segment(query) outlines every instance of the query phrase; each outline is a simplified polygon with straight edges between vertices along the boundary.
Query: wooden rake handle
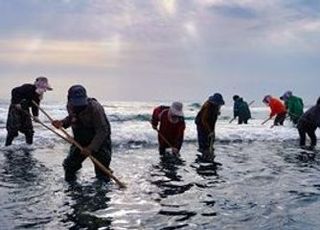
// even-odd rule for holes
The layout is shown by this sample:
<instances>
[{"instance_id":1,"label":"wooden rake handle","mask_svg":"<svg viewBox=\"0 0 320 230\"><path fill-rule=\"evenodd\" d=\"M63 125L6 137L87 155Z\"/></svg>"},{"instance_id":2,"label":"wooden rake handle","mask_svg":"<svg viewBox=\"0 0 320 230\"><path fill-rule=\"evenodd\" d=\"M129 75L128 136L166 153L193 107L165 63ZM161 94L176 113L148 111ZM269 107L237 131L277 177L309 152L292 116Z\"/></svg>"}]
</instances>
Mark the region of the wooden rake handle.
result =
<instances>
[{"instance_id":1,"label":"wooden rake handle","mask_svg":"<svg viewBox=\"0 0 320 230\"><path fill-rule=\"evenodd\" d=\"M70 136L66 130L61 127L60 129L66 136L66 137L57 132L57 131L46 125L42 122L40 121L39 123L44 127L51 131L63 139L71 144L73 144L82 151L84 149L83 148L78 142L74 140L74 138ZM100 168L108 177L113 179L121 188L126 188L126 185L123 183L113 175L111 171L109 170L94 157L92 155L88 155L88 156L92 161L92 162ZM39 106L36 102L32 101L33 104L38 107L40 111L44 113L45 116L52 122L53 120L48 113Z\"/></svg>"},{"instance_id":2,"label":"wooden rake handle","mask_svg":"<svg viewBox=\"0 0 320 230\"><path fill-rule=\"evenodd\" d=\"M268 122L268 121L272 119L272 118L269 117L269 118L265 120L260 124L263 125Z\"/></svg>"}]
</instances>

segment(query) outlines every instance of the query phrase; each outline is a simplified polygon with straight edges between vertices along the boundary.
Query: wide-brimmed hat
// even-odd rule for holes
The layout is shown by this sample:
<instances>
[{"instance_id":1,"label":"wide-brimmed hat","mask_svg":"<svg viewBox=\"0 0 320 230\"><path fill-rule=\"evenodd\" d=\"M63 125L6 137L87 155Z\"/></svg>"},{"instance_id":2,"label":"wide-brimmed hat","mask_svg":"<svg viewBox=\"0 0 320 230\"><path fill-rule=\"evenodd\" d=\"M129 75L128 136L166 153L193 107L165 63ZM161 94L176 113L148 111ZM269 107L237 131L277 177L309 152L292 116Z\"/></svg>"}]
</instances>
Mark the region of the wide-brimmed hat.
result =
<instances>
[{"instance_id":1,"label":"wide-brimmed hat","mask_svg":"<svg viewBox=\"0 0 320 230\"><path fill-rule=\"evenodd\" d=\"M87 95L86 90L82 85L74 85L70 87L68 91L68 103L69 103L73 106L84 106L88 104L88 99Z\"/></svg>"},{"instance_id":2,"label":"wide-brimmed hat","mask_svg":"<svg viewBox=\"0 0 320 230\"><path fill-rule=\"evenodd\" d=\"M50 85L47 78L43 76L39 76L41 77L37 77L35 80L35 81L34 85L37 87L35 88L39 88L51 91L52 90L54 89L50 86Z\"/></svg>"},{"instance_id":3,"label":"wide-brimmed hat","mask_svg":"<svg viewBox=\"0 0 320 230\"><path fill-rule=\"evenodd\" d=\"M184 116L183 109L183 104L180 102L173 102L169 110L170 110L170 113L175 116L183 117Z\"/></svg>"},{"instance_id":4,"label":"wide-brimmed hat","mask_svg":"<svg viewBox=\"0 0 320 230\"><path fill-rule=\"evenodd\" d=\"M221 94L219 93L215 93L214 95L210 96L208 100L210 101L208 102L214 103L220 105L224 105L225 103Z\"/></svg>"}]
</instances>

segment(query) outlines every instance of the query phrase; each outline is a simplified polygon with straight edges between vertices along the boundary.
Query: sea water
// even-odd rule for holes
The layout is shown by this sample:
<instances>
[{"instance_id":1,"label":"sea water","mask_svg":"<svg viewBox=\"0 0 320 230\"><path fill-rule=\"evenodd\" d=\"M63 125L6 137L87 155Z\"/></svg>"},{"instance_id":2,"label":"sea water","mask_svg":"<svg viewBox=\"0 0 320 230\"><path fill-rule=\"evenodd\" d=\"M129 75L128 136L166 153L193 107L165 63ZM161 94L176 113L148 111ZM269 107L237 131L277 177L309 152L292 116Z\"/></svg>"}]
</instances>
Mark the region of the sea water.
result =
<instances>
[{"instance_id":1,"label":"sea water","mask_svg":"<svg viewBox=\"0 0 320 230\"><path fill-rule=\"evenodd\" d=\"M113 154L111 166L116 177L127 184L127 189L121 189L113 182L106 184L95 179L93 166L89 159L85 161L76 182L70 183L64 181L64 172L61 164L68 152L69 144L51 132L35 124L34 144L30 146L24 144L23 134L16 138L13 145L9 147L0 147L0 229L181 229L319 229L320 191L320 157L317 151L301 150L298 146L298 132L288 120L284 127L271 127L272 122L262 125L262 121L268 117L269 109L262 107L252 107L252 118L247 125L228 124L232 114L232 107L223 107L216 125L215 162L204 162L197 151L196 130L193 119L201 106L197 103L184 103L186 121L185 141L182 148L180 158L160 158L157 149L157 136L150 124L152 109L161 103L123 102L102 102L112 127ZM66 115L65 104L44 103L43 108L54 118L61 119ZM7 114L8 104L2 103L0 107L0 144L3 146L6 135L5 124ZM49 125L48 119L41 114L40 118Z\"/></svg>"}]
</instances>

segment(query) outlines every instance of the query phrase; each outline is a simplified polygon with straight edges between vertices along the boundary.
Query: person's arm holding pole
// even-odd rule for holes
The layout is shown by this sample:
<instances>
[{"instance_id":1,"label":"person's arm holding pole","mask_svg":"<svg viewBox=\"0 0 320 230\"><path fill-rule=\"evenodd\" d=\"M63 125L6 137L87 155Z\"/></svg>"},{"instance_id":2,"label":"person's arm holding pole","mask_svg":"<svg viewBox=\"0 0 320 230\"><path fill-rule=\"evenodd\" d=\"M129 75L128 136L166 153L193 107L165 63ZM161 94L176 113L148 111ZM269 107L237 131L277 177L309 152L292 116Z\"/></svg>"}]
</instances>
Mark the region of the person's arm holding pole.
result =
<instances>
[{"instance_id":1,"label":"person's arm holding pole","mask_svg":"<svg viewBox=\"0 0 320 230\"><path fill-rule=\"evenodd\" d=\"M50 117L51 116L37 104L34 101L33 103L37 105L40 111L43 112L52 123L53 126L58 129L64 132L67 136L68 137L65 137L49 127L44 124L45 123L39 122L42 126L43 126L56 134L71 144L74 144L80 150L82 154L86 154L93 162L95 164L109 177L113 179L120 187L125 188L126 186L125 184L120 181L114 176L110 170L109 170L103 165L94 157L89 153L91 152L86 151L78 142L74 140L72 136L71 137L63 127L61 121L55 120L54 119Z\"/></svg>"}]
</instances>

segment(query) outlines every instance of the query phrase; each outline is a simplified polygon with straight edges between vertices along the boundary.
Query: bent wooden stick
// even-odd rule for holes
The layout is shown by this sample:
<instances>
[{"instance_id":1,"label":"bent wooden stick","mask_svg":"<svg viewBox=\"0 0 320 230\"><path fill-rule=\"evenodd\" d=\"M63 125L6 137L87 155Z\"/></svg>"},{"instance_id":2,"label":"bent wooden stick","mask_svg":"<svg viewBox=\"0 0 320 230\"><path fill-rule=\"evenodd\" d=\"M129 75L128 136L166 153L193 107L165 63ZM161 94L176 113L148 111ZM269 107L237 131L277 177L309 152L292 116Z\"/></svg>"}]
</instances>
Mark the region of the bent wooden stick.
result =
<instances>
[{"instance_id":1,"label":"bent wooden stick","mask_svg":"<svg viewBox=\"0 0 320 230\"><path fill-rule=\"evenodd\" d=\"M40 104L38 104L34 101L31 102L47 117L51 123L55 120L43 109L38 105ZM62 127L60 128L59 128L68 138L73 139L72 135L71 137L70 134Z\"/></svg>"},{"instance_id":2,"label":"bent wooden stick","mask_svg":"<svg viewBox=\"0 0 320 230\"><path fill-rule=\"evenodd\" d=\"M94 157L92 155L88 155L88 156L93 162L95 164L109 177L113 179L120 187L125 188L126 188L126 185L119 180L112 174L110 170L109 170ZM63 139L71 144L73 144L82 151L83 149L83 147L73 139L69 139L69 138L62 135L50 127L46 125L42 122L41 121L37 123L41 124L44 127L51 131Z\"/></svg>"},{"instance_id":3,"label":"bent wooden stick","mask_svg":"<svg viewBox=\"0 0 320 230\"><path fill-rule=\"evenodd\" d=\"M109 177L113 179L121 188L126 188L126 185L119 180L114 176L110 170L109 170L94 157L92 155L88 155L88 156L92 161L95 164ZM74 138L69 135L65 129L61 128L60 130L64 132L65 133L67 137L64 136L57 132L53 129L42 122L40 121L39 123L44 127L53 132L57 135L71 144L73 144L82 151L83 149L83 148L78 142L74 140ZM34 103L39 109L42 112L46 115L51 122L54 120L49 116L49 114L44 111L38 104L33 101L33 105Z\"/></svg>"},{"instance_id":4,"label":"bent wooden stick","mask_svg":"<svg viewBox=\"0 0 320 230\"><path fill-rule=\"evenodd\" d=\"M261 125L263 125L267 122L273 118L270 118L269 116L269 118L262 122Z\"/></svg>"},{"instance_id":5,"label":"bent wooden stick","mask_svg":"<svg viewBox=\"0 0 320 230\"><path fill-rule=\"evenodd\" d=\"M161 130L155 129L158 133L161 138L162 139L167 143L170 148L174 148L171 144L163 135L160 131Z\"/></svg>"}]
</instances>

